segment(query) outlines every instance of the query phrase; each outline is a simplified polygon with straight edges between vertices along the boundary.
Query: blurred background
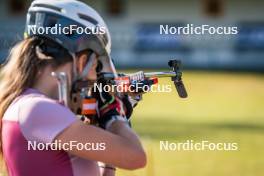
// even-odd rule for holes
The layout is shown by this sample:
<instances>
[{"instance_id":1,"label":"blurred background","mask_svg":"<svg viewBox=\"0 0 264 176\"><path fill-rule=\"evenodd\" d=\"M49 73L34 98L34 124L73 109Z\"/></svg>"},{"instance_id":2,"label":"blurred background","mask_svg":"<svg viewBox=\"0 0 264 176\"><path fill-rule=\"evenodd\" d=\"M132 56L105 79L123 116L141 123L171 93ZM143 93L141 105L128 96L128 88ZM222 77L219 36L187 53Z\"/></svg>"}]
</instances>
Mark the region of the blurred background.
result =
<instances>
[{"instance_id":1,"label":"blurred background","mask_svg":"<svg viewBox=\"0 0 264 176\"><path fill-rule=\"evenodd\" d=\"M83 0L93 7L103 16L109 27L112 35L112 56L119 71L131 72L140 70L149 71L168 70L167 61L172 58L181 59L183 66L183 78L189 93L189 99L180 99L177 95L175 90L170 93L149 93L144 96L142 102L136 107L133 118L133 127L141 137L148 154L148 164L146 168L134 172L118 170L118 176L158 176L162 175L171 176L177 175L192 176L223 175L246 176L263 176L264 154L263 150L264 144L264 45L264 0L165 0L160 1L140 0ZM0 7L0 58L2 63L12 45L22 39L27 8L31 2L30 0L0 0ZM200 141L205 140L212 142L237 142L239 147L239 151L189 151L167 152L159 150L159 140L168 140L172 142L184 142L188 140ZM172 26L185 26L186 24L220 26L237 26L239 33L234 35L159 35L159 24L168 24ZM171 84L170 79L160 79L158 84Z\"/></svg>"},{"instance_id":2,"label":"blurred background","mask_svg":"<svg viewBox=\"0 0 264 176\"><path fill-rule=\"evenodd\" d=\"M166 67L166 61L170 58L178 58L182 60L185 68L214 69L251 70L256 70L260 71L264 70L264 33L263 10L264 2L260 0L185 0L164 0L160 1L136 0L86 0L86 2L99 11L105 19L110 28L113 41L113 50L112 55L115 60L117 65L121 67ZM25 20L25 13L31 1L29 0L1 0L0 13L2 23L0 39L1 37L0 55L4 56L9 47L22 36ZM201 25L206 24L214 26L237 26L239 29L239 35L159 35L159 24L168 24L171 26L184 26L187 24Z\"/></svg>"}]
</instances>

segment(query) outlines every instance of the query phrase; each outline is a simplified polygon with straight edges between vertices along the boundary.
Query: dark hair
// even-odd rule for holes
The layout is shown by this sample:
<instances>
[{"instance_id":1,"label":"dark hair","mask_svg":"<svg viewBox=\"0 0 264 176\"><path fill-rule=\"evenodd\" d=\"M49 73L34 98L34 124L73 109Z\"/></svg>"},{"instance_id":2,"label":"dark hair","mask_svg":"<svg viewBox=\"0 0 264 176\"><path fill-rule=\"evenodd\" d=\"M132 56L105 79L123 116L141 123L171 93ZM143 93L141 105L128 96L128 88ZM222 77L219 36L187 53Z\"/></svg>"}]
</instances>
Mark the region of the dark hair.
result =
<instances>
[{"instance_id":1,"label":"dark hair","mask_svg":"<svg viewBox=\"0 0 264 176\"><path fill-rule=\"evenodd\" d=\"M55 68L73 60L71 56L66 49L65 49L57 43L51 40L45 38L37 37L31 37L24 40L15 45L12 49L5 65L1 69L1 81L0 88L1 92L0 97L0 119L2 118L5 112L14 99L18 96L27 88L32 87L36 79L36 76L39 70L43 69L47 65L51 65ZM0 152L1 158L3 158L2 153L2 122L1 120L0 129Z\"/></svg>"}]
</instances>

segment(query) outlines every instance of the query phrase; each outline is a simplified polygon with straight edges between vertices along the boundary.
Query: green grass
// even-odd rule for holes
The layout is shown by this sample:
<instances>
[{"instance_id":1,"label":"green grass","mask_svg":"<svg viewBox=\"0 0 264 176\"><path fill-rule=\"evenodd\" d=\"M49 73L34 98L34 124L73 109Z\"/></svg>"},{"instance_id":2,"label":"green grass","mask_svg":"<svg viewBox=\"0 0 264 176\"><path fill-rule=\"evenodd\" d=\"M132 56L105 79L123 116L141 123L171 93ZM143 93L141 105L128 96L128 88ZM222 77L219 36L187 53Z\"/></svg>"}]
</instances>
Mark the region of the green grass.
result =
<instances>
[{"instance_id":1,"label":"green grass","mask_svg":"<svg viewBox=\"0 0 264 176\"><path fill-rule=\"evenodd\" d=\"M172 176L176 175L191 176L221 176L225 175L240 176L262 176L264 172L264 150L264 75L241 73L223 73L201 72L185 72L183 77L189 94L189 99L180 99L174 89L172 93L148 93L144 95L143 100L136 108L133 117L133 127L139 134L143 142L148 155L148 163L146 168L135 171L130 171L118 170L118 176ZM171 142L183 142L187 140L192 140L199 142L203 140L207 140L211 142L237 142L240 150L236 151L159 151L159 140L168 140ZM172 84L168 79L160 79L160 84Z\"/></svg>"}]
</instances>

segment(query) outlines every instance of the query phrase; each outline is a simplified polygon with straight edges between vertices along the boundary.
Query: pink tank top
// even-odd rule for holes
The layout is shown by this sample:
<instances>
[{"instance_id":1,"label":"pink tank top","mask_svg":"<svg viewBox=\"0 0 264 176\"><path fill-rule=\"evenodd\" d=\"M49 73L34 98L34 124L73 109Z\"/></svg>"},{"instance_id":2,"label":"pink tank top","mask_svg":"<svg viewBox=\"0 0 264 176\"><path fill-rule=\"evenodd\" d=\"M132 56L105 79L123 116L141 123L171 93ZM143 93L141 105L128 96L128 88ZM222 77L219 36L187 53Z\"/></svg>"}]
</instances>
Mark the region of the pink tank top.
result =
<instances>
[{"instance_id":1,"label":"pink tank top","mask_svg":"<svg viewBox=\"0 0 264 176\"><path fill-rule=\"evenodd\" d=\"M10 176L59 176L99 176L100 174L99 168L97 162L83 159L79 157L71 155L63 150L38 150L28 149L28 143L29 141L37 143L52 143L57 135L77 120L74 114L66 107L40 93L40 92L34 89L27 89L24 93L14 100L5 113L2 122L2 131L3 153L7 168Z\"/></svg>"}]
</instances>

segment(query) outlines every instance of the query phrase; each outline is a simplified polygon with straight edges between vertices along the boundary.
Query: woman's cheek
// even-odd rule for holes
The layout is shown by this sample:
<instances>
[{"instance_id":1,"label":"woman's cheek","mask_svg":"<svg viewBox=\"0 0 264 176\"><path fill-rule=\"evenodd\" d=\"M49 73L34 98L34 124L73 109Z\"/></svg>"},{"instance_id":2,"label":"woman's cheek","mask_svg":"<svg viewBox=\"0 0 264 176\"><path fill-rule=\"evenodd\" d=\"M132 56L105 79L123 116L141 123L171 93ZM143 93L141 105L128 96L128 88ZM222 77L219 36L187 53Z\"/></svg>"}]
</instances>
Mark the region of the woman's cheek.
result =
<instances>
[{"instance_id":1,"label":"woman's cheek","mask_svg":"<svg viewBox=\"0 0 264 176\"><path fill-rule=\"evenodd\" d=\"M95 69L91 69L88 74L87 78L89 79L87 80L93 80L93 81L97 80L97 74Z\"/></svg>"}]
</instances>

